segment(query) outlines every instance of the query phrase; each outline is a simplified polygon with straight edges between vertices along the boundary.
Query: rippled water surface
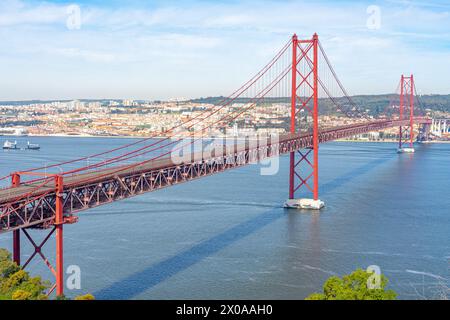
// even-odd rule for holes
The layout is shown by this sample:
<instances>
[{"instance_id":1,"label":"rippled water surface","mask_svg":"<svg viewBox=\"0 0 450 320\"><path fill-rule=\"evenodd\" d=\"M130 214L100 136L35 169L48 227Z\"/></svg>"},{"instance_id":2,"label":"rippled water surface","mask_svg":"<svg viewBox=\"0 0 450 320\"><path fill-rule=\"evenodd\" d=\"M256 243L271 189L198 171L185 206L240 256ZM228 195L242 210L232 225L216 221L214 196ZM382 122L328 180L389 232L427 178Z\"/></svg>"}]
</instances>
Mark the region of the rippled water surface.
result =
<instances>
[{"instance_id":1,"label":"rippled water surface","mask_svg":"<svg viewBox=\"0 0 450 320\"><path fill-rule=\"evenodd\" d=\"M65 226L65 265L79 265L82 273L82 291L67 291L68 295L90 292L101 299L302 299L321 288L322 283L330 276L348 273L357 268L377 264L390 280L390 286L404 299L437 298L449 283L450 236L450 145L419 145L414 155L396 155L394 144L352 143L331 143L322 145L320 152L320 198L326 202L326 208L319 214L282 209L287 196L288 157L281 157L279 173L273 176L260 176L260 166L253 165L162 190L81 213L79 224ZM32 138L33 142L41 144L42 151L0 151L0 176L18 170L105 150L126 143L121 139L95 138L53 138ZM50 279L51 275L41 261L35 259L28 270ZM0 235L0 247L11 248L11 234ZM44 246L44 251L52 260L54 251L54 240ZM24 246L22 260L31 253L28 247ZM43 232L32 232L37 237L43 237ZM26 140L17 139L24 145Z\"/></svg>"}]
</instances>

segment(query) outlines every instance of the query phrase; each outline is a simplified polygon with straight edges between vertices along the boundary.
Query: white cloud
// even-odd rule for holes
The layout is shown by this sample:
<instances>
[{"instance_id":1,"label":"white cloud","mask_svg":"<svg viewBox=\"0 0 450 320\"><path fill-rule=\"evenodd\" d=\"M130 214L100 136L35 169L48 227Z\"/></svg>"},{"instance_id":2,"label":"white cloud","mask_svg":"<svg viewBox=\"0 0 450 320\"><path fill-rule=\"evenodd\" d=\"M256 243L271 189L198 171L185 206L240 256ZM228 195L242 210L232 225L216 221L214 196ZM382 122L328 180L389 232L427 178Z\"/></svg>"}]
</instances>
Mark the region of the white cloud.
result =
<instances>
[{"instance_id":1,"label":"white cloud","mask_svg":"<svg viewBox=\"0 0 450 320\"><path fill-rule=\"evenodd\" d=\"M49 50L49 54L55 54L60 55L64 57L71 58L81 58L87 61L92 62L101 62L105 63L115 61L115 56L109 53L99 52L87 50L82 50L78 48L57 48Z\"/></svg>"},{"instance_id":2,"label":"white cloud","mask_svg":"<svg viewBox=\"0 0 450 320\"><path fill-rule=\"evenodd\" d=\"M92 79L134 77L133 89L125 84L117 87L114 94L127 96L127 89L144 98L163 98L170 94L164 86L180 80L177 96L227 94L260 68L288 39L296 31L300 37L308 37L317 32L340 76L351 93L371 93L392 91L401 72L417 72L433 85L429 85L430 90L449 90L441 85L449 72L448 49L442 46L442 41L450 41L449 6L422 6L415 2L381 2L381 30L366 29L366 6L361 4L291 1L285 2L267 1L263 4L251 1L224 3L201 2L196 4L140 9L130 7L112 8L105 6L82 5L82 24L80 30L67 30L66 25L67 14L65 5L48 3L32 4L17 0L8 0L0 2L0 62L10 73L0 84L21 86L25 75L40 71L39 65L49 65L41 77L43 97L54 89L46 89L45 84L52 85L51 74L58 74L60 68L68 64L73 66L73 81L87 73L93 73ZM24 90L8 90L0 94L0 99L15 98L4 94L21 94ZM111 92L98 85L98 96L104 96ZM76 89L90 91L82 80ZM147 83L152 83L152 92L149 96ZM183 77L179 77L179 70L183 70Z\"/></svg>"},{"instance_id":3,"label":"white cloud","mask_svg":"<svg viewBox=\"0 0 450 320\"><path fill-rule=\"evenodd\" d=\"M25 2L10 0L2 3L0 9L0 27L27 24L40 24L63 23L67 16L67 14L64 7L59 5L43 4L33 7L25 5Z\"/></svg>"}]
</instances>

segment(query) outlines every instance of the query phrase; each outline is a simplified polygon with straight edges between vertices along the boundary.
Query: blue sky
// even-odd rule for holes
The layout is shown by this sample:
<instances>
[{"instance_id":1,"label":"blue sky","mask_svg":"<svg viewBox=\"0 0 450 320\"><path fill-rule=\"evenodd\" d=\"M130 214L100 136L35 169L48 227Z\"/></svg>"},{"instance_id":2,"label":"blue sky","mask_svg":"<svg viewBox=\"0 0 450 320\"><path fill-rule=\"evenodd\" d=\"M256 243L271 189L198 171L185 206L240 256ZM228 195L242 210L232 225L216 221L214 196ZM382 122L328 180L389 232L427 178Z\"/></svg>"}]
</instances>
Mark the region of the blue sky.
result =
<instances>
[{"instance_id":1,"label":"blue sky","mask_svg":"<svg viewBox=\"0 0 450 320\"><path fill-rule=\"evenodd\" d=\"M317 32L340 78L351 94L375 94L393 92L401 73L414 73L419 91L424 94L435 93L450 93L448 78L450 71L450 3L446 1L215 1L200 0L196 1L97 1L69 1L3 0L0 4L0 100L100 98L158 99L218 95L227 95L263 66L294 32L303 37L308 37ZM78 5L81 13L80 29L67 28L67 20L74 16L67 9L72 4ZM371 14L366 11L371 4L380 8L379 29L367 28L367 22Z\"/></svg>"}]
</instances>

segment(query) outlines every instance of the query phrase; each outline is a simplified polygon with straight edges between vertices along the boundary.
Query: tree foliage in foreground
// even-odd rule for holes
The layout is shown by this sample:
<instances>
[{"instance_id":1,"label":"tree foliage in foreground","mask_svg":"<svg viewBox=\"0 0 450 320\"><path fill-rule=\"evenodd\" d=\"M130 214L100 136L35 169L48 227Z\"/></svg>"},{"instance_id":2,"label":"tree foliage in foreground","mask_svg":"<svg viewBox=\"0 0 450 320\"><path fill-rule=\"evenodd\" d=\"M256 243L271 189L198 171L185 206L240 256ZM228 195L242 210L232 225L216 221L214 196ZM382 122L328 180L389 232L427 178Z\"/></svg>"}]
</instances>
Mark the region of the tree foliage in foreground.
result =
<instances>
[{"instance_id":1,"label":"tree foliage in foreground","mask_svg":"<svg viewBox=\"0 0 450 320\"><path fill-rule=\"evenodd\" d=\"M11 260L11 255L6 249L0 249L0 300L43 300L47 299L45 292L49 286L48 282L44 281L39 277L32 277L25 271L20 268L16 263Z\"/></svg>"},{"instance_id":2,"label":"tree foliage in foreground","mask_svg":"<svg viewBox=\"0 0 450 320\"><path fill-rule=\"evenodd\" d=\"M50 286L49 281L42 281L41 277L31 277L28 272L21 269L16 263L11 260L11 254L5 249L0 248L0 300L44 300L48 299L46 292ZM76 297L75 300L95 300L94 296L90 294ZM58 300L66 300L66 297L57 297Z\"/></svg>"},{"instance_id":3,"label":"tree foliage in foreground","mask_svg":"<svg viewBox=\"0 0 450 320\"><path fill-rule=\"evenodd\" d=\"M392 300L396 299L397 295L393 290L385 290L389 280L383 275L381 275L379 288L375 289L369 289L368 284L369 278L374 275L361 269L358 269L349 275L344 275L342 278L335 276L330 277L325 283L323 287L323 293L315 293L306 298L306 300Z\"/></svg>"}]
</instances>

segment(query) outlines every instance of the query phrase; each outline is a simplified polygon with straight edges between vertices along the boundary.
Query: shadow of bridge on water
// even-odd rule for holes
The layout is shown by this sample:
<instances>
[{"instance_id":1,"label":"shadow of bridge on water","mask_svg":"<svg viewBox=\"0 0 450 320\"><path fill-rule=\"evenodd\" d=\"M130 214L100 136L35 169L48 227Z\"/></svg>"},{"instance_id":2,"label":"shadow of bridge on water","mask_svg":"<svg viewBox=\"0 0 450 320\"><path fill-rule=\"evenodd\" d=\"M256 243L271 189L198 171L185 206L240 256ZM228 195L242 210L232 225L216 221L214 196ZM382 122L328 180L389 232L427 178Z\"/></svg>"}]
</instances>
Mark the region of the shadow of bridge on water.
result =
<instances>
[{"instance_id":1,"label":"shadow of bridge on water","mask_svg":"<svg viewBox=\"0 0 450 320\"><path fill-rule=\"evenodd\" d=\"M239 224L209 239L203 241L188 249L155 264L149 266L144 269L114 283L94 293L94 296L99 299L131 299L136 296L159 284L174 275L189 268L193 265L257 231L284 216L285 211L277 209L273 209L249 220ZM378 166L395 158L392 156L386 156L388 157L378 158L354 170L327 183L324 184L320 187L322 195L328 193L340 187L354 179L373 170Z\"/></svg>"}]
</instances>

